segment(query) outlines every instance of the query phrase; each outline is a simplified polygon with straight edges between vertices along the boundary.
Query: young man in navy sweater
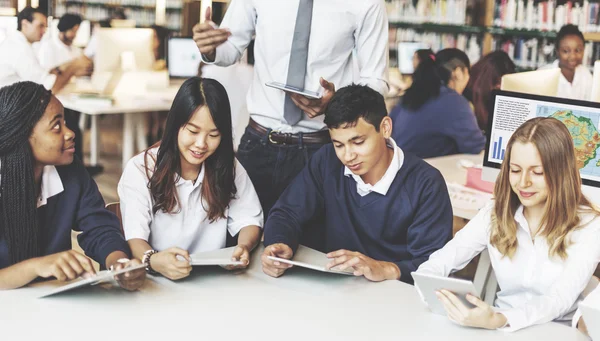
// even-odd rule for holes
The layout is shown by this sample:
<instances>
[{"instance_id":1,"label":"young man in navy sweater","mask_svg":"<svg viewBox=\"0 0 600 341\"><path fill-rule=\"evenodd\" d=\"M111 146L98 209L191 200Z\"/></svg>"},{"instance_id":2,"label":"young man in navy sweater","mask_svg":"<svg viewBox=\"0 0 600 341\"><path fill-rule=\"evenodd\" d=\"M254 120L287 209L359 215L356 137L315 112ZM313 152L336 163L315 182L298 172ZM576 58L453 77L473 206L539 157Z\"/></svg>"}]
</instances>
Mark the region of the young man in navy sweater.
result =
<instances>
[{"instance_id":1,"label":"young man in navy sweater","mask_svg":"<svg viewBox=\"0 0 600 341\"><path fill-rule=\"evenodd\" d=\"M336 266L342 270L353 267L355 276L363 276L372 281L396 279L409 283L413 282L411 273L435 251L441 248L452 236L452 209L446 185L439 171L414 155L403 152L392 139L392 121L387 115L383 96L366 86L351 85L337 91L325 111L325 122L329 129L332 143L320 149L288 187L270 212L264 231L265 252L262 256L263 272L274 277L280 277L290 266L270 260L266 256L275 256L288 259L292 258L308 222L319 216L324 218L323 226L324 250L331 259L328 268Z\"/></svg>"}]
</instances>

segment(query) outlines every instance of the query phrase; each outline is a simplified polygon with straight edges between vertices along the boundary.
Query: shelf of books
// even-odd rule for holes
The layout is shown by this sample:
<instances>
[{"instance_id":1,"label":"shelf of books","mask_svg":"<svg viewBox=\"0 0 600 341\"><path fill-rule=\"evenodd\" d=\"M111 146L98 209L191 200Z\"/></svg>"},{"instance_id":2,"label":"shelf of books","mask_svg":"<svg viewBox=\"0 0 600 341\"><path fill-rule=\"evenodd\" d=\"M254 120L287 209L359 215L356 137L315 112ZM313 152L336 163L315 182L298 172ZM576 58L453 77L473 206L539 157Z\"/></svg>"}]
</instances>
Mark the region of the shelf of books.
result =
<instances>
[{"instance_id":1,"label":"shelf of books","mask_svg":"<svg viewBox=\"0 0 600 341\"><path fill-rule=\"evenodd\" d=\"M16 5L16 1L14 0L0 0L0 16L15 16L17 12Z\"/></svg>"},{"instance_id":2,"label":"shelf of books","mask_svg":"<svg viewBox=\"0 0 600 341\"><path fill-rule=\"evenodd\" d=\"M123 9L127 18L135 20L138 27L147 27L156 23L156 0L69 0L65 1L61 0L57 0L55 4L55 9L54 13L58 17L65 13L77 13L89 20L95 22L109 19L112 13L119 8ZM181 30L183 5L183 0L167 0L165 12L165 26L171 30L178 32Z\"/></svg>"}]
</instances>

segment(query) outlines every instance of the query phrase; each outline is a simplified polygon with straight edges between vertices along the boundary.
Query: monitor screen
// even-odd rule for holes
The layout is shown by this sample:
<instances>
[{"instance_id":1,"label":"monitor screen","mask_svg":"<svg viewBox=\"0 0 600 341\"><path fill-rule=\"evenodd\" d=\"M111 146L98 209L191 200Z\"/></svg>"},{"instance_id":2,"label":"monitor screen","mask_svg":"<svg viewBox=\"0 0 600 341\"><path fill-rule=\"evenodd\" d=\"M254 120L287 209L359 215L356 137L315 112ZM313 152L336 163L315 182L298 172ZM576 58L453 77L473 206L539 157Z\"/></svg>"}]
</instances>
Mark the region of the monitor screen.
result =
<instances>
[{"instance_id":1,"label":"monitor screen","mask_svg":"<svg viewBox=\"0 0 600 341\"><path fill-rule=\"evenodd\" d=\"M406 75L414 73L413 62L412 63L414 53L418 50L423 49L428 49L430 48L427 44L419 42L398 42L398 65L400 73Z\"/></svg>"},{"instance_id":2,"label":"monitor screen","mask_svg":"<svg viewBox=\"0 0 600 341\"><path fill-rule=\"evenodd\" d=\"M0 43L4 40L6 36L9 31L16 31L17 29L17 17L13 16L0 16Z\"/></svg>"},{"instance_id":3,"label":"monitor screen","mask_svg":"<svg viewBox=\"0 0 600 341\"><path fill-rule=\"evenodd\" d=\"M198 70L201 59L200 58L200 53L196 44L192 38L175 37L171 37L168 42L167 53L167 59L169 75L171 77L191 78L198 75Z\"/></svg>"},{"instance_id":4,"label":"monitor screen","mask_svg":"<svg viewBox=\"0 0 600 341\"><path fill-rule=\"evenodd\" d=\"M576 163L580 171L583 184L600 188L600 103L566 99L503 91L495 91L493 98L493 110L490 114L489 121L489 126L486 134L487 142L484 159L484 168L482 178L493 181L499 172L500 167L505 155L506 146L514 131L527 120L537 117L553 117L563 122L571 133L576 151Z\"/></svg>"}]
</instances>

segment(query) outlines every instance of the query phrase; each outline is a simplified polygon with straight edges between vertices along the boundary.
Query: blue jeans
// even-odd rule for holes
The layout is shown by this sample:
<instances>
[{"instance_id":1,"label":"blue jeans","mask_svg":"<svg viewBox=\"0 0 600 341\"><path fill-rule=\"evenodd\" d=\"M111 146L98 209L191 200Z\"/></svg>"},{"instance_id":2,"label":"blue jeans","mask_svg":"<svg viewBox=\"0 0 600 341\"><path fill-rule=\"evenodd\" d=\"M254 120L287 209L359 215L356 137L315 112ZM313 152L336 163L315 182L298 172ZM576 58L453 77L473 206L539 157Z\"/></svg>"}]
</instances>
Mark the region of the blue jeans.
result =
<instances>
[{"instance_id":1,"label":"blue jeans","mask_svg":"<svg viewBox=\"0 0 600 341\"><path fill-rule=\"evenodd\" d=\"M247 127L241 139L237 154L237 158L244 167L252 181L262 206L266 223L269 212L286 188L305 166L312 155L324 145L320 144L307 144L283 145L270 143L267 135L261 136L251 128ZM307 224L302 244L320 249L320 245L324 242L321 235L322 229L316 227L322 219L316 216L313 222Z\"/></svg>"}]
</instances>

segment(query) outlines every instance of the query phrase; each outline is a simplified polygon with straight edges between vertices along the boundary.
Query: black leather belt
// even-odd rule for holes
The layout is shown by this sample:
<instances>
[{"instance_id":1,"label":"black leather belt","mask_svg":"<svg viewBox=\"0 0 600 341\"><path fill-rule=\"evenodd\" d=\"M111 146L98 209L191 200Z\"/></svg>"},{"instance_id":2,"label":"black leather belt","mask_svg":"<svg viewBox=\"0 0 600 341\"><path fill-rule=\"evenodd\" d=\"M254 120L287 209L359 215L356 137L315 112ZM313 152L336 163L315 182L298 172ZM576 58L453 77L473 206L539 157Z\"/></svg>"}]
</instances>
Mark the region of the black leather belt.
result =
<instances>
[{"instance_id":1,"label":"black leather belt","mask_svg":"<svg viewBox=\"0 0 600 341\"><path fill-rule=\"evenodd\" d=\"M281 145L287 145L300 144L301 138L303 144L326 144L332 142L328 130L322 130L317 132L307 133L290 133L286 133L270 130L251 119L249 122L249 127L262 136L268 135L269 143Z\"/></svg>"}]
</instances>

